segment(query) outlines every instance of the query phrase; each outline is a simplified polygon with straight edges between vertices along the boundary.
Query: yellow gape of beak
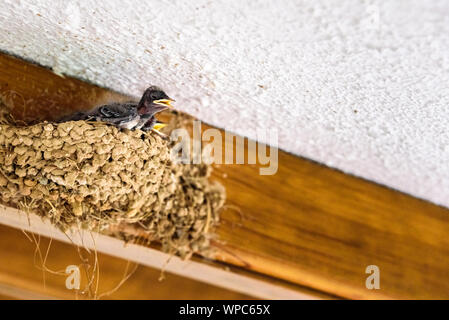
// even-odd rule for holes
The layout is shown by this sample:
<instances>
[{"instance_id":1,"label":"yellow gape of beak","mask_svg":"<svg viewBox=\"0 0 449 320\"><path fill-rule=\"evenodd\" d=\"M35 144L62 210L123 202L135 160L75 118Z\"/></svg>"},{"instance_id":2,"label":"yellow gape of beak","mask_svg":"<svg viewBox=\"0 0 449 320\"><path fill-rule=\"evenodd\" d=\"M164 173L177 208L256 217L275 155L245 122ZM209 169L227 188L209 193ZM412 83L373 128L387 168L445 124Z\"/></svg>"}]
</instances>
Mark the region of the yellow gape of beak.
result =
<instances>
[{"instance_id":1,"label":"yellow gape of beak","mask_svg":"<svg viewBox=\"0 0 449 320\"><path fill-rule=\"evenodd\" d=\"M171 99L158 99L160 100L155 100L154 103L157 104L166 106L171 107L172 107L171 102L175 101Z\"/></svg>"},{"instance_id":2,"label":"yellow gape of beak","mask_svg":"<svg viewBox=\"0 0 449 320\"><path fill-rule=\"evenodd\" d=\"M153 127L154 130L159 131L163 128L167 126L167 124L161 123L156 123Z\"/></svg>"}]
</instances>

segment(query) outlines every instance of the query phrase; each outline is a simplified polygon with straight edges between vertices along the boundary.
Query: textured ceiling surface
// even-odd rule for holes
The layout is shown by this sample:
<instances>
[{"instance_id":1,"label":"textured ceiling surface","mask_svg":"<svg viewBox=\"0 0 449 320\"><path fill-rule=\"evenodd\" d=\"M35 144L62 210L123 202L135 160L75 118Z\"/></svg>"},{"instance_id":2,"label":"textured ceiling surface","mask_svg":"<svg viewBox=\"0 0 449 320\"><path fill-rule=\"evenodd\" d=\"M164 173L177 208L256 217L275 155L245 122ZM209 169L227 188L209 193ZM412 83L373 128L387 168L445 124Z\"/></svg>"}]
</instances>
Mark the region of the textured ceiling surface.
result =
<instances>
[{"instance_id":1,"label":"textured ceiling surface","mask_svg":"<svg viewBox=\"0 0 449 320\"><path fill-rule=\"evenodd\" d=\"M2 0L0 4L0 49L10 52L53 68L55 72L75 76L137 97L148 84L158 84L177 100L177 107L210 123L252 138L257 138L257 129L277 128L280 148L370 180L375 181L449 207L449 133L447 129L449 117L449 0L385 0L381 1L343 0L278 1L258 0L136 1L132 0L86 1Z\"/></svg>"}]
</instances>

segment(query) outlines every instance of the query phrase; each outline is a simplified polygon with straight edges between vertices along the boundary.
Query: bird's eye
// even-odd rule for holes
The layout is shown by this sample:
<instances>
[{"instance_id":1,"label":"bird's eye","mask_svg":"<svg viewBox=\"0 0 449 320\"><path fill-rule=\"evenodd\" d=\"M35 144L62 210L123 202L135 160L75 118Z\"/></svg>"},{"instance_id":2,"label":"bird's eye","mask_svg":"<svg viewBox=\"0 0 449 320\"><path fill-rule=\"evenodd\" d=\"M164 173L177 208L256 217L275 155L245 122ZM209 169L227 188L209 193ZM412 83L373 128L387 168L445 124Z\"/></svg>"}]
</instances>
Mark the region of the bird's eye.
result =
<instances>
[{"instance_id":1,"label":"bird's eye","mask_svg":"<svg viewBox=\"0 0 449 320\"><path fill-rule=\"evenodd\" d=\"M158 94L156 92L152 92L154 93L150 93L152 94L150 95L153 100L157 100L158 98Z\"/></svg>"}]
</instances>

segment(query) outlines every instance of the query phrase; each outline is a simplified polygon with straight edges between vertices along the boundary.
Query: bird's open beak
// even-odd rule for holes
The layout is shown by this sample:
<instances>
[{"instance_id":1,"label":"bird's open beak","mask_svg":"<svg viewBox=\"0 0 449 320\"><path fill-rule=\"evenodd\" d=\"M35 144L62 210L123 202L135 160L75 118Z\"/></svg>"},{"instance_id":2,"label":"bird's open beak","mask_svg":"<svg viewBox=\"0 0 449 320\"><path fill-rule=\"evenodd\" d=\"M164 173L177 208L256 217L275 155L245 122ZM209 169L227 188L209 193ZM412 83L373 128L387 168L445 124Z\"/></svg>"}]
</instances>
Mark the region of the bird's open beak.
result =
<instances>
[{"instance_id":1,"label":"bird's open beak","mask_svg":"<svg viewBox=\"0 0 449 320\"><path fill-rule=\"evenodd\" d=\"M153 127L154 130L159 131L163 128L167 126L167 124L163 123L156 123Z\"/></svg>"},{"instance_id":2,"label":"bird's open beak","mask_svg":"<svg viewBox=\"0 0 449 320\"><path fill-rule=\"evenodd\" d=\"M174 107L170 104L176 100L170 99L159 99L161 100L156 100L152 102L159 105L170 107Z\"/></svg>"}]
</instances>

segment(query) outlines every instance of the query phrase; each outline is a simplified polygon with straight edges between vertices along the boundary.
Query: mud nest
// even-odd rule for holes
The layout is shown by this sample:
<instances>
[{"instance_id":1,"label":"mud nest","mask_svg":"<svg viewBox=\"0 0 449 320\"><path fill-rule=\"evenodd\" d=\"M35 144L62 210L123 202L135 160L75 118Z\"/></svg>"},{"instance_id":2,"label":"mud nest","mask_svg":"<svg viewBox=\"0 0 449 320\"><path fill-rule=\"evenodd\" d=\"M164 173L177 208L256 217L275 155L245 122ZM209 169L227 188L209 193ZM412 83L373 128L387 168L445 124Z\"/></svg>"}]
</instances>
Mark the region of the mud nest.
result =
<instances>
[{"instance_id":1,"label":"mud nest","mask_svg":"<svg viewBox=\"0 0 449 320\"><path fill-rule=\"evenodd\" d=\"M218 223L218 213L225 200L224 189L220 186L209 182L210 167L203 165L193 165L175 164L170 161L170 148L168 143L156 134L148 134L138 130L134 131L122 130L102 123L81 121L61 123L41 123L29 126L18 126L9 116L9 112L0 105L0 199L1 203L46 217L55 225L64 231L74 227L110 234L110 227L122 224L138 224L147 234L147 238L160 242L164 251L185 257L208 249L211 229Z\"/></svg>"}]
</instances>

